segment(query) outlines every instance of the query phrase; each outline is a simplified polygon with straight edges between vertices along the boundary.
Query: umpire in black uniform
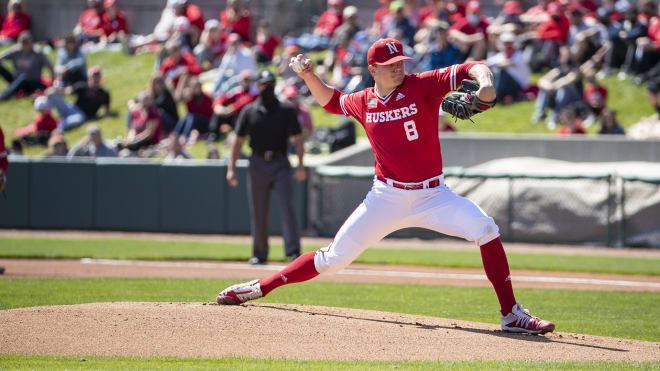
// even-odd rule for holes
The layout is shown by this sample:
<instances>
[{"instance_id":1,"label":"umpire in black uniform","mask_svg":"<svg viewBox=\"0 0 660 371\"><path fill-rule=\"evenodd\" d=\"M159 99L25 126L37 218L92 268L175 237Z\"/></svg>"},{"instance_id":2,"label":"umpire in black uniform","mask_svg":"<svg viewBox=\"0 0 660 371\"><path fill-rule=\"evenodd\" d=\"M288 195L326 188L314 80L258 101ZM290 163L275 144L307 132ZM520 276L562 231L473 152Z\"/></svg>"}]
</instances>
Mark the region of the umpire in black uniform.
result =
<instances>
[{"instance_id":1,"label":"umpire in black uniform","mask_svg":"<svg viewBox=\"0 0 660 371\"><path fill-rule=\"evenodd\" d=\"M292 174L291 167L287 155L289 144L289 137L293 137L298 158L298 165L293 174L298 181L303 181L307 178L303 163L303 141L295 107L280 102L275 95L275 76L269 71L262 71L257 81L260 97L254 102L246 106L238 116L235 127L235 136L231 146L231 156L228 166L226 178L230 186L234 187L238 185L235 169L236 160L239 156L246 136L250 137L249 144L252 150L247 180L249 205L251 214L251 227L253 242L253 256L247 264L266 264L269 249L268 240L268 213L271 188L276 191L282 212L283 236L286 255L292 260L300 256L300 238L294 210Z\"/></svg>"}]
</instances>

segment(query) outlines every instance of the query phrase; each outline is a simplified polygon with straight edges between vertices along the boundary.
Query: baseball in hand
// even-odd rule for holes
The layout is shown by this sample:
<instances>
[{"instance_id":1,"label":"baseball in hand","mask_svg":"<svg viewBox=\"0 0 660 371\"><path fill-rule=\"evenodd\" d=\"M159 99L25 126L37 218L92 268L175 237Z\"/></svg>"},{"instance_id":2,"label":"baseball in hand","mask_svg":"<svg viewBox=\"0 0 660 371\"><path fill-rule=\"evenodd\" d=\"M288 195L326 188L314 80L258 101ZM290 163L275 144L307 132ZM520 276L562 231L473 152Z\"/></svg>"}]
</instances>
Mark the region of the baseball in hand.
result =
<instances>
[{"instance_id":1,"label":"baseball in hand","mask_svg":"<svg viewBox=\"0 0 660 371\"><path fill-rule=\"evenodd\" d=\"M305 72L309 69L310 69L312 64L310 59L305 58L305 56L301 54L297 55L299 56L293 57L292 57L289 65L296 73L300 73Z\"/></svg>"}]
</instances>

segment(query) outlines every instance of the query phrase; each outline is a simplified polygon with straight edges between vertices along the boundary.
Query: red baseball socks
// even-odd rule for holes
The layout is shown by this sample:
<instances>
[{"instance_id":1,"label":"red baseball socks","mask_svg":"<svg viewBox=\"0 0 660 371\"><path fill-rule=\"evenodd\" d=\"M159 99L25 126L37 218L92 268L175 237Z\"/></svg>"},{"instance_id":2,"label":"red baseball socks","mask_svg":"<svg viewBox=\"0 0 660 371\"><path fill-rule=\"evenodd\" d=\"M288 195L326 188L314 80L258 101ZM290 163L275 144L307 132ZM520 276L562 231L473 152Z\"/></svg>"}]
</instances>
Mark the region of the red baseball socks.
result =
<instances>
[{"instance_id":1,"label":"red baseball socks","mask_svg":"<svg viewBox=\"0 0 660 371\"><path fill-rule=\"evenodd\" d=\"M487 276L493 286L501 306L501 312L503 316L507 315L516 302L512 287L508 262L500 238L496 238L480 247L483 265Z\"/></svg>"},{"instance_id":2,"label":"red baseball socks","mask_svg":"<svg viewBox=\"0 0 660 371\"><path fill-rule=\"evenodd\" d=\"M315 277L320 274L316 270L314 263L314 257L316 252L308 252L300 256L288 265L282 270L275 274L265 279L259 281L263 295L266 296L271 291L283 285L293 283L306 281Z\"/></svg>"}]
</instances>

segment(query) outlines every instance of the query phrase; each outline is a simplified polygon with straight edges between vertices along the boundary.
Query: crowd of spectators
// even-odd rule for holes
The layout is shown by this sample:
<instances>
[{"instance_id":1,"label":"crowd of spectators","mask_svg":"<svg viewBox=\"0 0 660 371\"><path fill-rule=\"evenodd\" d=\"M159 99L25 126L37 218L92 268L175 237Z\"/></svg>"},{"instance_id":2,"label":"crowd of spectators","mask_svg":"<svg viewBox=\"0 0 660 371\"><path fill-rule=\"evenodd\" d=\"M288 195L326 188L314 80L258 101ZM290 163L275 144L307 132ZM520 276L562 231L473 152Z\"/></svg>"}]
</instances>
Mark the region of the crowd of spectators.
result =
<instances>
[{"instance_id":1,"label":"crowd of spectators","mask_svg":"<svg viewBox=\"0 0 660 371\"><path fill-rule=\"evenodd\" d=\"M262 68L277 71L280 77L275 92L297 108L305 137L312 138L313 124L304 97L309 94L297 75L288 68L288 59L298 54L325 50L324 58L317 63L318 72L329 77L330 83L348 94L374 84L366 65L367 48L380 37L399 38L411 60L406 62L406 72L419 72L469 61L484 61L491 68L500 105L535 99L535 109L530 119L562 134L577 134L598 121L601 134L624 134L608 101L608 89L599 81L610 74L646 86L649 103L660 113L660 26L658 3L654 0L539 0L535 3L523 0L495 0L487 3L476 0L382 0L367 25L358 8L341 0L327 0L327 8L307 33L275 35L266 21L256 21L242 0L228 0L225 9L215 18L206 19L194 0L169 0L151 35L130 35L128 21L117 0L87 0L88 8L80 16L70 35L52 42L57 46L57 60L53 68L47 56L35 47L29 31L31 20L22 0L11 0L0 31L0 44L16 44L0 53L0 74L9 84L0 95L0 102L15 96L32 95L35 100L35 119L30 125L16 130L15 135L29 145L39 143L62 148L63 132L96 118L110 115L110 93L103 88L100 67L87 68L86 53L108 48L133 53L156 52L156 65L149 84L128 103L125 137L115 143L120 155L166 155L176 159L188 156L185 148L199 140L218 141L230 134L240 110L258 96L254 78ZM112 153L108 151L83 149L93 145L101 146L100 129L95 123L86 140L74 153ZM455 127L439 112L442 131L456 131ZM534 84L530 79L533 72L543 75ZM74 103L64 98L70 93L77 96ZM11 73L1 62L13 63Z\"/></svg>"}]
</instances>

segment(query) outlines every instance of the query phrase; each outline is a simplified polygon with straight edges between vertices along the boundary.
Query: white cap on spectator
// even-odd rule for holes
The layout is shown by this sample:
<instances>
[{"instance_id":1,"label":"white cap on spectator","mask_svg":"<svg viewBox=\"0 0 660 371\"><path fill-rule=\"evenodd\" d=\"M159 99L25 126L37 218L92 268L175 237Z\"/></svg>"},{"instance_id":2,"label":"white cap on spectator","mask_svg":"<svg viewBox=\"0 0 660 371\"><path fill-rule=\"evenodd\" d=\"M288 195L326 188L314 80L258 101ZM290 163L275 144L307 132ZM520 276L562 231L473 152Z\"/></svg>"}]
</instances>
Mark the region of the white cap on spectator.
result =
<instances>
[{"instance_id":1,"label":"white cap on spectator","mask_svg":"<svg viewBox=\"0 0 660 371\"><path fill-rule=\"evenodd\" d=\"M185 5L187 2L187 0L168 0L168 2L167 6L170 7L175 7Z\"/></svg>"},{"instance_id":2,"label":"white cap on spectator","mask_svg":"<svg viewBox=\"0 0 660 371\"><path fill-rule=\"evenodd\" d=\"M343 17L345 18L349 18L358 14L358 8L354 6L350 5L352 6L347 6L343 11Z\"/></svg>"},{"instance_id":3,"label":"white cap on spectator","mask_svg":"<svg viewBox=\"0 0 660 371\"><path fill-rule=\"evenodd\" d=\"M512 43L516 41L516 37L514 33L510 32L505 32L500 35L500 41L504 43L510 42Z\"/></svg>"},{"instance_id":4,"label":"white cap on spectator","mask_svg":"<svg viewBox=\"0 0 660 371\"><path fill-rule=\"evenodd\" d=\"M215 19L210 19L205 22L205 29L209 29L218 28L220 27L220 23L219 20Z\"/></svg>"},{"instance_id":5,"label":"white cap on spectator","mask_svg":"<svg viewBox=\"0 0 660 371\"><path fill-rule=\"evenodd\" d=\"M623 13L629 10L630 10L631 6L630 2L626 0L620 0L615 3L615 10L620 13Z\"/></svg>"},{"instance_id":6,"label":"white cap on spectator","mask_svg":"<svg viewBox=\"0 0 660 371\"><path fill-rule=\"evenodd\" d=\"M176 18L174 23L174 27L173 27L175 31L184 31L189 29L191 25L189 19L184 16L180 16Z\"/></svg>"},{"instance_id":7,"label":"white cap on spectator","mask_svg":"<svg viewBox=\"0 0 660 371\"><path fill-rule=\"evenodd\" d=\"M38 110L42 110L50 108L50 105L47 97L45 96L40 96L35 100L34 105L35 109Z\"/></svg>"}]
</instances>

